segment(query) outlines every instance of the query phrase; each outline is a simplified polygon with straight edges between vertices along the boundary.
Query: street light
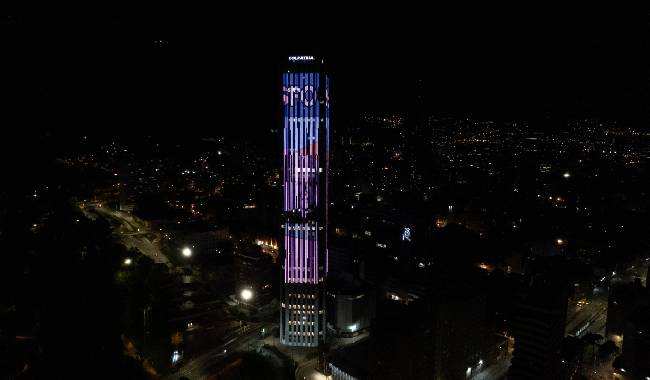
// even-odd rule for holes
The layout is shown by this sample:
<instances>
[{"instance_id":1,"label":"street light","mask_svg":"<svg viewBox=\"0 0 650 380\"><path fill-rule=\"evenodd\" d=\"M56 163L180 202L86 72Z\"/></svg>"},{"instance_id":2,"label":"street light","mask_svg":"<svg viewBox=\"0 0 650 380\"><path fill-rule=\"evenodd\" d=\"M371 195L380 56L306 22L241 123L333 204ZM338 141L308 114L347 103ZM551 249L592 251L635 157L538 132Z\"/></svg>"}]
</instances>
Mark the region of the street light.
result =
<instances>
[{"instance_id":1,"label":"street light","mask_svg":"<svg viewBox=\"0 0 650 380\"><path fill-rule=\"evenodd\" d=\"M184 247L182 250L182 254L184 257L188 257L188 258L192 256L192 252L191 248L187 247Z\"/></svg>"},{"instance_id":2,"label":"street light","mask_svg":"<svg viewBox=\"0 0 650 380\"><path fill-rule=\"evenodd\" d=\"M132 259L131 258L127 258L124 260L124 264L128 266L129 265L132 263Z\"/></svg>"},{"instance_id":3,"label":"street light","mask_svg":"<svg viewBox=\"0 0 650 380\"><path fill-rule=\"evenodd\" d=\"M242 290L240 295L243 301L248 301L253 298L253 294L252 290L247 288Z\"/></svg>"}]
</instances>

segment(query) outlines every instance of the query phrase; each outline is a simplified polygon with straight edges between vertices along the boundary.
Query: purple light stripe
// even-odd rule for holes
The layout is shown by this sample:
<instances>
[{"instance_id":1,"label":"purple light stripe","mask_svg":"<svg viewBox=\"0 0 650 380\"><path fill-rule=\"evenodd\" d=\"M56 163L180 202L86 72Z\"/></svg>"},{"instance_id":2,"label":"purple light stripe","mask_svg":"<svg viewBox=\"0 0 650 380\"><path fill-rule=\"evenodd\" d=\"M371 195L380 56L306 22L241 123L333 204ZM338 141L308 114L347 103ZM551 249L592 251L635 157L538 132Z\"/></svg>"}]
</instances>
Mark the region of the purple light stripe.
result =
<instances>
[{"instance_id":1,"label":"purple light stripe","mask_svg":"<svg viewBox=\"0 0 650 380\"><path fill-rule=\"evenodd\" d=\"M293 274L294 282L298 275L297 271L298 263L298 258L296 252L298 245L298 241L299 237L298 236L298 232L294 230L294 239L292 247L293 257L294 261ZM295 224L294 229L299 225Z\"/></svg>"},{"instance_id":2,"label":"purple light stripe","mask_svg":"<svg viewBox=\"0 0 650 380\"><path fill-rule=\"evenodd\" d=\"M309 231L307 231L309 230L305 231L305 239L303 243L303 250L304 252L302 265L303 271L302 281L307 283L308 275L308 267L307 265L309 253ZM308 224L306 227L309 228Z\"/></svg>"},{"instance_id":3,"label":"purple light stripe","mask_svg":"<svg viewBox=\"0 0 650 380\"><path fill-rule=\"evenodd\" d=\"M307 212L320 204L319 184L320 180L318 172L320 161L318 152L319 146L319 119L320 109L318 101L318 93L319 73L285 73L283 79L285 97L284 146L284 210L288 212L297 212L303 217L307 217ZM304 222L302 223L285 224L285 283L311 283L315 284L319 282L318 261L319 234L317 222ZM311 329L301 325L289 329L303 332ZM297 318L294 312L289 311L291 318ZM311 304L311 302L301 300L300 304Z\"/></svg>"},{"instance_id":4,"label":"purple light stripe","mask_svg":"<svg viewBox=\"0 0 650 380\"><path fill-rule=\"evenodd\" d=\"M287 253L285 257L284 278L284 282L287 283L289 278L288 270L289 260L289 256L287 248L288 246L288 228L287 224L285 224L285 228L284 245L286 251L287 249Z\"/></svg>"}]
</instances>

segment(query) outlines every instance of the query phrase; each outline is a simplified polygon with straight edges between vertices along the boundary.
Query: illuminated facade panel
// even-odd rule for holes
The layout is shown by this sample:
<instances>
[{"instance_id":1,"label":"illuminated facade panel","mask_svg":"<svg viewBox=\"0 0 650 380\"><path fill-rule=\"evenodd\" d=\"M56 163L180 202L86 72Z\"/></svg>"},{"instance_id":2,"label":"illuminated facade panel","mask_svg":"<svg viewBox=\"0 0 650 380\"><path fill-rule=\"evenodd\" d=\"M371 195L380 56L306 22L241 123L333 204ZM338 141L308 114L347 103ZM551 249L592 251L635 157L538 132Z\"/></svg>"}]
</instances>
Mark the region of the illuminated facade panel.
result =
<instances>
[{"instance_id":1,"label":"illuminated facade panel","mask_svg":"<svg viewBox=\"0 0 650 380\"><path fill-rule=\"evenodd\" d=\"M291 56L289 60L290 69L283 74L284 131L283 135L284 155L284 221L283 268L284 274L280 330L282 343L286 345L315 347L325 339L324 283L327 270L327 189L329 165L329 83L322 66L313 56Z\"/></svg>"}]
</instances>

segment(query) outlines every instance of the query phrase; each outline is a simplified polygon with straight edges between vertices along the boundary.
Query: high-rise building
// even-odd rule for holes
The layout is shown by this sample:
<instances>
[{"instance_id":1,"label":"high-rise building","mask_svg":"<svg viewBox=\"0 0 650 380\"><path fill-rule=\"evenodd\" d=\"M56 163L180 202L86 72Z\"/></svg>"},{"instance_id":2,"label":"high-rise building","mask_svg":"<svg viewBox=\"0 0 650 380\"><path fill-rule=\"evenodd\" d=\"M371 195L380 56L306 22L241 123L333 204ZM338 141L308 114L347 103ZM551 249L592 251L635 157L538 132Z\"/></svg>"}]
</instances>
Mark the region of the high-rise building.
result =
<instances>
[{"instance_id":1,"label":"high-rise building","mask_svg":"<svg viewBox=\"0 0 650 380\"><path fill-rule=\"evenodd\" d=\"M323 61L309 55L289 57L286 71L283 76L284 130L284 242L283 246L284 260L284 277L282 293L280 332L281 341L284 345L315 347L325 340L326 331L324 286L328 268L327 246L328 214L329 130L329 79L325 72Z\"/></svg>"},{"instance_id":2,"label":"high-rise building","mask_svg":"<svg viewBox=\"0 0 650 380\"><path fill-rule=\"evenodd\" d=\"M608 302L606 326L606 336L622 336L628 320L638 309L648 301L646 291L639 280L631 283L620 284L611 287Z\"/></svg>"},{"instance_id":3,"label":"high-rise building","mask_svg":"<svg viewBox=\"0 0 650 380\"><path fill-rule=\"evenodd\" d=\"M561 350L565 329L567 309L568 291L563 281L559 280L560 276L546 274L531 276L527 286L522 291L515 304L514 320L512 326L515 343L508 376L509 379L560 379L563 375Z\"/></svg>"},{"instance_id":4,"label":"high-rise building","mask_svg":"<svg viewBox=\"0 0 650 380\"><path fill-rule=\"evenodd\" d=\"M650 310L647 306L638 308L634 313L630 315L625 327L622 351L622 356L615 361L613 366L621 376L618 378L631 379L646 379L650 377Z\"/></svg>"},{"instance_id":5,"label":"high-rise building","mask_svg":"<svg viewBox=\"0 0 650 380\"><path fill-rule=\"evenodd\" d=\"M435 299L434 315L435 349L433 358L434 362L434 379L438 380L471 378L486 367L491 346L494 341L491 328L488 324L487 303L487 292L482 281L465 281L449 284L449 289L438 289Z\"/></svg>"}]
</instances>

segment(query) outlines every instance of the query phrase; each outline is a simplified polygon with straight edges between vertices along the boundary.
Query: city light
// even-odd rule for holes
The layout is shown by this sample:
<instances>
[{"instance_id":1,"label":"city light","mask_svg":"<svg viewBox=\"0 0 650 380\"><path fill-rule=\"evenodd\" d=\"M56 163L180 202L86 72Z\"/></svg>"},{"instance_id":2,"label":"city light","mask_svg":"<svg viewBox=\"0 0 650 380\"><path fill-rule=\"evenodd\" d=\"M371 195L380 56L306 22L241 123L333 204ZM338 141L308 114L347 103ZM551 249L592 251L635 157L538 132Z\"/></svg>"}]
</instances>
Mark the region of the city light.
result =
<instances>
[{"instance_id":1,"label":"city light","mask_svg":"<svg viewBox=\"0 0 650 380\"><path fill-rule=\"evenodd\" d=\"M257 245L263 247L263 248L278 249L278 243L272 240L267 240L269 241L257 239L256 242Z\"/></svg>"},{"instance_id":2,"label":"city light","mask_svg":"<svg viewBox=\"0 0 650 380\"><path fill-rule=\"evenodd\" d=\"M248 289L243 289L241 292L240 297L241 295L242 300L247 301L248 301L253 298L253 294L252 290Z\"/></svg>"},{"instance_id":3,"label":"city light","mask_svg":"<svg viewBox=\"0 0 650 380\"><path fill-rule=\"evenodd\" d=\"M105 358L130 361L112 371L111 379L128 378L133 369L153 376L196 380L248 370L256 356L262 380L270 367L297 380L441 377L470 380L517 377L649 379L650 251L643 217L650 212L647 189L650 132L644 122L648 105L638 47L643 33L603 33L634 21L619 11L571 5L558 10L508 13L512 9L469 9L430 28L425 6L411 15L388 14L373 31L373 17L354 18L361 35L332 36L332 66L315 53L291 53L295 31L279 27L296 24L307 38L337 21L324 12L292 7L283 18L266 16L274 27L274 44L244 39L236 19L223 54L227 70L177 54L167 58L143 48L140 61L171 61L161 67L138 64L122 46L130 40L174 47L196 20L174 17L182 8L160 10L177 25L159 36L147 32L158 27L156 20L134 20L144 31L115 40L104 21L90 31L71 25L73 42L86 42L112 59L89 59L83 49L69 49L58 66L33 80L29 60L57 49L60 38L46 38L14 65L22 70L10 90L31 109L56 108L55 115L36 112L35 128L18 128L19 138L9 136L8 179L1 193L0 217L9 227L0 230L0 240L10 243L10 257L4 264L13 286L1 309L19 317L20 329L9 333L8 369L12 372L56 373L64 356L74 372L106 373ZM133 107L108 107L110 122L76 120L77 101L103 104L124 97L125 88L144 73L154 79L125 94ZM48 339L46 326L60 318L61 309L79 318L72 331L93 341L68 352L56 352L65 336ZM529 59L536 47L519 46L538 39L538 24L553 25L543 60ZM440 30L461 29L429 57L422 53ZM76 11L59 20L55 12L34 20L81 24L88 20ZM152 124L141 131L124 123L130 112ZM57 131L50 119L72 119L76 132ZM212 48L218 40L201 32L193 48ZM224 94L217 107L205 108L206 100L201 92ZM574 45L584 41L599 48L598 58ZM3 22L22 27L21 8ZM106 330L106 321L117 321L126 328ZM457 63L472 62L470 77L458 84L470 65ZM72 302L60 302L51 295L65 294ZM333 84L334 110L330 109L330 78ZM319 41L305 41L303 48L311 50Z\"/></svg>"},{"instance_id":4,"label":"city light","mask_svg":"<svg viewBox=\"0 0 650 380\"><path fill-rule=\"evenodd\" d=\"M411 241L411 231L410 227L406 227L403 229L402 236L402 241Z\"/></svg>"},{"instance_id":5,"label":"city light","mask_svg":"<svg viewBox=\"0 0 650 380\"><path fill-rule=\"evenodd\" d=\"M172 354L172 358L171 359L172 365L175 365L180 359L180 354L178 350L174 350Z\"/></svg>"}]
</instances>

